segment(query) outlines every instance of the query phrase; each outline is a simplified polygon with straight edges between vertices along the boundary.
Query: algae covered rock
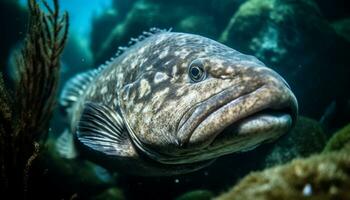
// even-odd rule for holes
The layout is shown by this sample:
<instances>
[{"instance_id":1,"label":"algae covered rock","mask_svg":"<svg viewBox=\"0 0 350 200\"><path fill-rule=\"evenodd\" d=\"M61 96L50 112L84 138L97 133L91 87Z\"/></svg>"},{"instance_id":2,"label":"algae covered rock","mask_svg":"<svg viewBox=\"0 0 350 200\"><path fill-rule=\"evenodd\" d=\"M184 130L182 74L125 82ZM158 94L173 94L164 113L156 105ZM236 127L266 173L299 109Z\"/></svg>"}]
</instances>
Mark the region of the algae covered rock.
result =
<instances>
[{"instance_id":1,"label":"algae covered rock","mask_svg":"<svg viewBox=\"0 0 350 200\"><path fill-rule=\"evenodd\" d=\"M242 50L248 51L262 59L271 62L269 63L279 64L287 59L286 57L290 55L291 51L297 51L304 47L302 43L306 41L306 42L310 43L309 38L311 33L323 28L323 29L328 28L326 23L321 20L319 10L316 4L311 0L301 0L293 2L285 0L266 0L262 1L258 0L249 0L241 6L230 22L221 36L221 41L230 45L238 47ZM306 21L314 23L322 23L319 28L312 30L317 27L312 27L304 31L301 29L305 26L309 26ZM312 46L314 44L305 44L304 48L308 46ZM286 66L277 66L280 67L288 67Z\"/></svg>"},{"instance_id":2,"label":"algae covered rock","mask_svg":"<svg viewBox=\"0 0 350 200\"><path fill-rule=\"evenodd\" d=\"M167 29L171 28L178 29L187 28L193 32L197 32L200 27L207 32L202 33L206 35L214 35L210 33L218 34L215 31L215 26L211 17L207 16L200 12L193 10L191 6L182 6L173 2L136 1L131 7L124 20L120 21L110 32L104 40L100 42L99 51L96 52L95 58L97 63L100 63L112 56L116 53L118 47L127 45L130 39L138 37L143 31L146 31L153 27L163 28Z\"/></svg>"},{"instance_id":3,"label":"algae covered rock","mask_svg":"<svg viewBox=\"0 0 350 200\"><path fill-rule=\"evenodd\" d=\"M349 42L350 42L350 18L345 18L347 19L343 19L332 23L332 26L339 35L343 37Z\"/></svg>"},{"instance_id":4,"label":"algae covered rock","mask_svg":"<svg viewBox=\"0 0 350 200\"><path fill-rule=\"evenodd\" d=\"M112 188L107 189L99 194L88 199L93 200L123 200L126 198L123 195L122 191L119 189L114 187L110 187Z\"/></svg>"},{"instance_id":5,"label":"algae covered rock","mask_svg":"<svg viewBox=\"0 0 350 200\"><path fill-rule=\"evenodd\" d=\"M214 196L214 195L211 191L205 190L195 190L186 193L174 199L177 200L209 200L213 198Z\"/></svg>"},{"instance_id":6,"label":"algae covered rock","mask_svg":"<svg viewBox=\"0 0 350 200\"><path fill-rule=\"evenodd\" d=\"M119 46L123 46L127 45L131 37L138 37L143 31L147 31L151 27L168 28L167 24L174 21L173 16L182 15L177 13L184 11L180 9L173 9L173 15L163 15L164 9L168 9L171 7L163 7L156 3L145 1L136 1L133 5L126 16L124 20L119 22L106 36L107 36L104 40L100 42L99 50L95 52L95 62L102 63L106 60L114 55L117 51ZM97 37L92 39L98 39ZM95 44L95 41L91 42Z\"/></svg>"},{"instance_id":7,"label":"algae covered rock","mask_svg":"<svg viewBox=\"0 0 350 200\"><path fill-rule=\"evenodd\" d=\"M254 172L247 176L229 191L214 199L217 200L229 200L233 199L238 200L245 200L249 199L260 200L282 199L286 200L299 199L329 200L328 199L350 199L350 161L349 152L344 150L344 151L328 153L323 154L310 157L306 159L297 159L288 164L268 169L261 172Z\"/></svg>"},{"instance_id":8,"label":"algae covered rock","mask_svg":"<svg viewBox=\"0 0 350 200\"><path fill-rule=\"evenodd\" d=\"M316 3L311 0L299 0L295 1L285 0L249 0L242 5L232 18L230 22L221 36L220 41L245 53L254 55L260 59L268 66L274 69L284 77L291 86L300 103L300 110L302 114L315 118L319 118L331 101L338 97L349 97L348 92L344 90L344 85L350 85L350 80L347 75L350 74L349 61L346 54L350 49L350 44L342 37L337 34L328 22L323 17ZM337 81L333 81L336 76Z\"/></svg>"},{"instance_id":9,"label":"algae covered rock","mask_svg":"<svg viewBox=\"0 0 350 200\"><path fill-rule=\"evenodd\" d=\"M325 151L332 151L342 149L345 145L350 144L350 124L348 124L348 125L344 127L335 133L331 139L328 142L324 150Z\"/></svg>"},{"instance_id":10,"label":"algae covered rock","mask_svg":"<svg viewBox=\"0 0 350 200\"><path fill-rule=\"evenodd\" d=\"M299 117L293 130L289 133L285 135L276 142L269 151L264 158L262 162L263 168L285 163L295 158L300 157L306 157L314 153L321 152L325 145L327 140L326 136L320 124L316 121L312 119L304 117Z\"/></svg>"},{"instance_id":11,"label":"algae covered rock","mask_svg":"<svg viewBox=\"0 0 350 200\"><path fill-rule=\"evenodd\" d=\"M333 1L327 0L315 0L319 6L321 10L322 14L327 20L332 21L341 19L350 16L350 8L348 5L347 7L348 1L349 0L331 0Z\"/></svg>"},{"instance_id":12,"label":"algae covered rock","mask_svg":"<svg viewBox=\"0 0 350 200\"><path fill-rule=\"evenodd\" d=\"M113 10L106 11L100 18L96 18L93 24L92 41L91 43L95 59L95 63L101 63L115 54L118 47L127 45L131 37L138 37L143 31L147 31L153 27L164 29L171 29L175 31L200 34L211 38L216 39L224 29L229 21L232 15L245 0L234 1L230 0L221 0L220 2L212 0L178 1L142 0L134 0L132 1L117 1L120 5L115 5Z\"/></svg>"}]
</instances>

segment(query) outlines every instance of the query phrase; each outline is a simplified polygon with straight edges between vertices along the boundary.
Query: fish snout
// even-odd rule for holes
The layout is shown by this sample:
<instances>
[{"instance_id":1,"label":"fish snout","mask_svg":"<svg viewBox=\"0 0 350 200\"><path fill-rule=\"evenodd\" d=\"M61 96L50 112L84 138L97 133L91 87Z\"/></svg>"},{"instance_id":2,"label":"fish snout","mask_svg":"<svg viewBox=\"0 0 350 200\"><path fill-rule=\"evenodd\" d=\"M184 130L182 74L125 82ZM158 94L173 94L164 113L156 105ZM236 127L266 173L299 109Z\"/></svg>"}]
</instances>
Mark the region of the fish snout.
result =
<instances>
[{"instance_id":1,"label":"fish snout","mask_svg":"<svg viewBox=\"0 0 350 200\"><path fill-rule=\"evenodd\" d=\"M181 127L192 127L184 148L194 149L205 149L210 148L214 142L217 149L221 146L227 146L227 143L234 143L243 138L247 140L246 145L241 143L241 147L248 148L263 141L272 140L289 131L294 125L296 121L298 112L298 106L297 101L287 82L276 72L264 66L247 68L241 72L240 79L240 85L235 85L226 89L204 101L193 109L193 114L186 123L194 123L190 126L186 126ZM239 151L239 148L232 147L232 151Z\"/></svg>"},{"instance_id":2,"label":"fish snout","mask_svg":"<svg viewBox=\"0 0 350 200\"><path fill-rule=\"evenodd\" d=\"M276 72L269 68L265 67L260 69L260 73L259 78L261 79L263 87L267 91L257 95L267 102L271 102L266 105L267 109L273 110L286 113L290 115L292 119L293 125L294 125L297 119L298 111L298 103L296 98L292 91L290 86L284 78Z\"/></svg>"},{"instance_id":3,"label":"fish snout","mask_svg":"<svg viewBox=\"0 0 350 200\"><path fill-rule=\"evenodd\" d=\"M293 126L297 118L298 108L297 101L289 86L283 78L277 73L262 65L258 67L248 67L233 76L231 85L199 102L185 113L181 119L177 131L177 142L171 152L167 152L168 157L158 158L159 162L171 164L182 164L191 163L214 159L218 157L236 152L245 151L249 150L265 142L273 141L290 130ZM224 79L226 84L228 79Z\"/></svg>"}]
</instances>

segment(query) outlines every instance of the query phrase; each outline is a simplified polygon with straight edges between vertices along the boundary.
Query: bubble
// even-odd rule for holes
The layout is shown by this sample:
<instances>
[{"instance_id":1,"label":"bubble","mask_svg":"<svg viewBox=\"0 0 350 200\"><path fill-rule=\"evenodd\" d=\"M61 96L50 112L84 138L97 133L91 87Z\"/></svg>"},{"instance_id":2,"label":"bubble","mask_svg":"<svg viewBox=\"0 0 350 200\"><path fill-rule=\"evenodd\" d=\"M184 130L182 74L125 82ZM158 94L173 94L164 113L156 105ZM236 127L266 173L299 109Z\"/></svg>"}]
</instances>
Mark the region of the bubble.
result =
<instances>
[{"instance_id":1,"label":"bubble","mask_svg":"<svg viewBox=\"0 0 350 200\"><path fill-rule=\"evenodd\" d=\"M310 185L309 183L305 185L302 192L304 196L311 196L312 194L312 188L311 183Z\"/></svg>"}]
</instances>

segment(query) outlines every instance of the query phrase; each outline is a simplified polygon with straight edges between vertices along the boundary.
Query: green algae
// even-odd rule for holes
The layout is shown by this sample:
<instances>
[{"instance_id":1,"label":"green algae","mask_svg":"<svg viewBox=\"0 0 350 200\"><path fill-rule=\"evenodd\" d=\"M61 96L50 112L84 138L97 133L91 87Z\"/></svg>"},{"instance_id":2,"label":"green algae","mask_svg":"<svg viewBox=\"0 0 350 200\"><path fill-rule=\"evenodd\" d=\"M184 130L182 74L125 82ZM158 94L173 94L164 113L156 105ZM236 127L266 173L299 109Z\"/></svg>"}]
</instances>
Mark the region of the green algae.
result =
<instances>
[{"instance_id":1,"label":"green algae","mask_svg":"<svg viewBox=\"0 0 350 200\"><path fill-rule=\"evenodd\" d=\"M342 149L345 145L350 143L350 124L347 125L336 132L328 142L326 145L325 149L324 147L324 152L327 152Z\"/></svg>"},{"instance_id":2,"label":"green algae","mask_svg":"<svg viewBox=\"0 0 350 200\"><path fill-rule=\"evenodd\" d=\"M211 191L205 190L195 190L186 193L174 199L177 200L209 200L213 198L214 196L214 195Z\"/></svg>"},{"instance_id":3,"label":"green algae","mask_svg":"<svg viewBox=\"0 0 350 200\"><path fill-rule=\"evenodd\" d=\"M332 23L332 27L334 28L338 35L342 36L343 37L349 42L350 42L350 18L345 18L347 19L343 19Z\"/></svg>"}]
</instances>

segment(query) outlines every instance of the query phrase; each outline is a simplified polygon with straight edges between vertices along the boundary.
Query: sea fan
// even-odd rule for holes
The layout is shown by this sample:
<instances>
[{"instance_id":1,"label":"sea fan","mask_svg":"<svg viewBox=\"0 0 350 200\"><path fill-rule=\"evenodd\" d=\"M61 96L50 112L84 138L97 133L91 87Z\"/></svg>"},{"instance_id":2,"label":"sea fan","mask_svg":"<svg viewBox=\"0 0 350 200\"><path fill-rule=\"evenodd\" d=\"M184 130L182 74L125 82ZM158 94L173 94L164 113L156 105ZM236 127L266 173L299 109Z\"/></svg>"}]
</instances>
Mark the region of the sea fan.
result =
<instances>
[{"instance_id":1,"label":"sea fan","mask_svg":"<svg viewBox=\"0 0 350 200\"><path fill-rule=\"evenodd\" d=\"M68 13L60 14L58 0L53 0L54 7L52 9L45 0L41 2L46 11L45 13L35 0L28 0L30 15L28 32L22 48L16 55L16 66L14 70L17 72L18 77L13 90L6 87L2 73L0 76L0 151L1 181L0 190L5 190L1 193L21 198L25 197L31 164L38 154L40 150L39 140L45 139L48 132L50 119L55 105L57 88L59 77L60 56L67 40L68 28Z\"/></svg>"}]
</instances>

